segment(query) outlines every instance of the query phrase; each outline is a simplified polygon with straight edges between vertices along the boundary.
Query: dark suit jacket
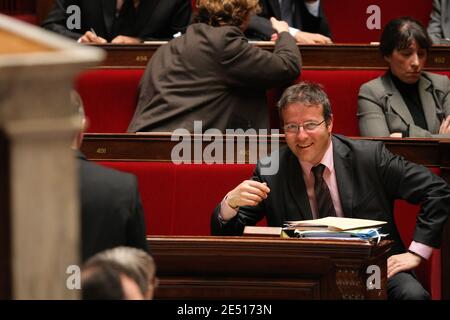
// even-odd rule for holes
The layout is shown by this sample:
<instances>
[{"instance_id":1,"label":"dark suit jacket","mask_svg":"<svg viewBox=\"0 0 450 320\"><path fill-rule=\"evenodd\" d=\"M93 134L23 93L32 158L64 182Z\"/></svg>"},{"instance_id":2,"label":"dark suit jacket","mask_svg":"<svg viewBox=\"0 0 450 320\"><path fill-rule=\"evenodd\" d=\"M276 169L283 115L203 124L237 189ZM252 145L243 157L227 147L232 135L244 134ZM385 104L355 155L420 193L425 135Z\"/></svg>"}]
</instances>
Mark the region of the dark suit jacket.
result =
<instances>
[{"instance_id":1,"label":"dark suit jacket","mask_svg":"<svg viewBox=\"0 0 450 320\"><path fill-rule=\"evenodd\" d=\"M281 20L281 10L278 0L259 0L261 11L258 15L251 18L246 34L251 39L266 40L270 40L272 34L275 32L272 28L269 19L274 16L276 19ZM322 34L331 38L331 33L330 28L322 7L322 3L320 3L318 18L310 14L303 0L295 0L295 10L293 14L293 25L291 26L306 32Z\"/></svg>"},{"instance_id":2,"label":"dark suit jacket","mask_svg":"<svg viewBox=\"0 0 450 320\"><path fill-rule=\"evenodd\" d=\"M433 0L433 7L431 12L430 19L427 31L434 44L449 44L450 34L450 0Z\"/></svg>"},{"instance_id":3,"label":"dark suit jacket","mask_svg":"<svg viewBox=\"0 0 450 320\"><path fill-rule=\"evenodd\" d=\"M47 19L43 22L42 26L47 29L76 40L82 36L87 31L93 28L98 36L103 37L109 42L117 36L113 31L113 26L116 13L116 0L56 0L55 4ZM137 10L138 12L134 27L130 30L129 34L122 34L125 36L137 37L142 40L163 39L172 39L174 34L178 32L183 32L189 23L191 14L191 7L190 0L142 0ZM66 13L66 9L72 5L77 5L81 10L81 30L69 30L66 25L66 21L70 15Z\"/></svg>"},{"instance_id":4,"label":"dark suit jacket","mask_svg":"<svg viewBox=\"0 0 450 320\"><path fill-rule=\"evenodd\" d=\"M184 128L193 133L193 121L198 120L203 121L203 129L216 128L223 131L227 129L268 128L268 108L266 104L266 89L289 84L299 76L301 65L301 55L293 37L286 32L282 32L272 53L249 44L240 29L232 26L214 27L201 23L189 25L186 34L158 48L148 65L140 85L139 101L133 118L128 129L132 132L141 131L172 131L178 128Z\"/></svg>"},{"instance_id":5,"label":"dark suit jacket","mask_svg":"<svg viewBox=\"0 0 450 320\"><path fill-rule=\"evenodd\" d=\"M393 219L393 205L395 199L405 199L414 204L421 204L421 211L418 217L414 237L415 241L434 247L440 246L442 230L450 212L450 189L446 182L426 168L412 163L389 152L381 142L354 140L338 135L333 135L333 147L334 165L343 211L346 217L381 220L389 222L381 231L389 234L388 238L395 241L391 255L405 251ZM258 164L252 179L262 182L266 182L271 190L267 198L256 207L241 207L236 217L224 224L219 221L218 216L220 204L212 215L211 224L212 235L241 235L245 225L254 225L266 215L268 226L282 226L285 221L313 219L299 161L287 147L282 147L279 154L279 170L277 174L269 176L260 175L260 164Z\"/></svg>"},{"instance_id":6,"label":"dark suit jacket","mask_svg":"<svg viewBox=\"0 0 450 320\"><path fill-rule=\"evenodd\" d=\"M118 246L126 246L135 247L147 251L146 232L143 210L141 204L136 177L130 174L107 168L88 161L82 154L78 152L79 166L80 189L82 220L82 257L84 261L98 252Z\"/></svg>"},{"instance_id":7,"label":"dark suit jacket","mask_svg":"<svg viewBox=\"0 0 450 320\"><path fill-rule=\"evenodd\" d=\"M418 90L428 128L428 131L415 124L411 114L401 94L395 86L389 73L363 84L360 89L358 97L358 111L359 127L361 136L388 136L392 133L396 132L400 132L409 137L430 137L434 134L438 134L441 123L443 119L450 115L450 81L447 76L427 72L423 72L418 84Z\"/></svg>"}]
</instances>

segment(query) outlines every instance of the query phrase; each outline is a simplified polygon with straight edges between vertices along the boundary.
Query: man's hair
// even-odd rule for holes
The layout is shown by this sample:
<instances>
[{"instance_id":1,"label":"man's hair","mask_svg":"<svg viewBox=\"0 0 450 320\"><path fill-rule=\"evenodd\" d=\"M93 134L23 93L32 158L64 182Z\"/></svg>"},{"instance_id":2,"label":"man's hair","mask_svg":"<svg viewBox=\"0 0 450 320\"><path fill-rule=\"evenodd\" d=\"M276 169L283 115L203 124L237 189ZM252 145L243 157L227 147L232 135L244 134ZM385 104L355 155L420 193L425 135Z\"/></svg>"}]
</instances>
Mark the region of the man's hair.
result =
<instances>
[{"instance_id":1,"label":"man's hair","mask_svg":"<svg viewBox=\"0 0 450 320\"><path fill-rule=\"evenodd\" d=\"M153 258L146 252L140 249L128 247L117 247L99 253L89 259L85 264L85 268L89 268L94 266L107 264L118 271L123 273L136 282L144 296L146 295L149 289L149 285L154 281L156 269Z\"/></svg>"},{"instance_id":2,"label":"man's hair","mask_svg":"<svg viewBox=\"0 0 450 320\"><path fill-rule=\"evenodd\" d=\"M99 263L83 269L81 280L82 290L82 298L85 300L120 300L124 299L124 293L120 277L120 272L110 265L105 263Z\"/></svg>"},{"instance_id":3,"label":"man's hair","mask_svg":"<svg viewBox=\"0 0 450 320\"><path fill-rule=\"evenodd\" d=\"M306 106L310 106L323 105L323 115L326 123L328 124L331 119L332 114L331 105L327 95L324 91L322 85L305 81L299 83L291 86L285 90L277 104L281 117L282 113L282 110L291 104L300 103Z\"/></svg>"},{"instance_id":4,"label":"man's hair","mask_svg":"<svg viewBox=\"0 0 450 320\"><path fill-rule=\"evenodd\" d=\"M197 12L194 18L194 22L199 23L205 23L213 27L226 26L241 26L248 17L253 14L259 12L260 9L258 0L197 0L196 3Z\"/></svg>"},{"instance_id":5,"label":"man's hair","mask_svg":"<svg viewBox=\"0 0 450 320\"><path fill-rule=\"evenodd\" d=\"M383 56L389 56L393 53L394 49L400 50L408 48L414 40L415 40L420 48L428 50L431 46L432 42L423 25L418 21L410 17L402 17L391 20L387 23L382 33L380 41L380 51Z\"/></svg>"}]
</instances>

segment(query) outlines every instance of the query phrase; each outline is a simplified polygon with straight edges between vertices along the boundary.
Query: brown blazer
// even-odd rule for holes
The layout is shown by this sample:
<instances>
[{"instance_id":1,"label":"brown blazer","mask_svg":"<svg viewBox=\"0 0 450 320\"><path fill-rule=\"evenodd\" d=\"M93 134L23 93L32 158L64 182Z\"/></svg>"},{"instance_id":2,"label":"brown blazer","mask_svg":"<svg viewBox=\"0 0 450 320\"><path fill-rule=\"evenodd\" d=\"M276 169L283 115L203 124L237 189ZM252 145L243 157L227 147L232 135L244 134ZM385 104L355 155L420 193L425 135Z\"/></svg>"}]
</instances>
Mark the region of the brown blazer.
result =
<instances>
[{"instance_id":1,"label":"brown blazer","mask_svg":"<svg viewBox=\"0 0 450 320\"><path fill-rule=\"evenodd\" d=\"M202 121L203 131L213 127L220 130L241 128L245 130L249 128L268 128L268 110L266 102L266 88L287 85L300 75L301 59L299 50L293 37L286 32L281 33L277 41L273 52L263 50L248 43L241 30L235 26L214 27L200 23L188 26L186 34L162 46L156 51L148 65L140 85L140 92L136 111L128 129L130 132L145 131L173 131L178 128L184 128L193 133L194 121Z\"/></svg>"}]
</instances>

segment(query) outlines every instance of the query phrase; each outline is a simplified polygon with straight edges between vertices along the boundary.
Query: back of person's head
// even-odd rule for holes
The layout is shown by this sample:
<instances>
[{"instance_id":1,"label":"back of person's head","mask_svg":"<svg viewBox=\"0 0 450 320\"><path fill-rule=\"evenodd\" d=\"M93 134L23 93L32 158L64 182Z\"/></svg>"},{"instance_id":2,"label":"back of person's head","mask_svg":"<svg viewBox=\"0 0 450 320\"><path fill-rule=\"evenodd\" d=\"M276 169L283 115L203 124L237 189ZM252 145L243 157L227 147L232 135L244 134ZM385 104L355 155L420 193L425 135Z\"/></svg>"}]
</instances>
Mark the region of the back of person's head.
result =
<instances>
[{"instance_id":1,"label":"back of person's head","mask_svg":"<svg viewBox=\"0 0 450 320\"><path fill-rule=\"evenodd\" d=\"M153 258L146 252L139 249L128 247L118 247L98 253L88 260L85 265L85 269L97 265L108 264L113 268L131 278L138 286L143 296L147 299L152 299L155 287L156 287L156 280L155 276L156 268Z\"/></svg>"},{"instance_id":2,"label":"back of person's head","mask_svg":"<svg viewBox=\"0 0 450 320\"><path fill-rule=\"evenodd\" d=\"M423 25L418 21L410 17L401 17L392 20L387 23L382 33L380 41L380 50L383 56L390 56L395 49L402 50L410 47L411 43L415 40L417 44L420 48L428 50L431 46L432 42L427 33Z\"/></svg>"},{"instance_id":3,"label":"back of person's head","mask_svg":"<svg viewBox=\"0 0 450 320\"><path fill-rule=\"evenodd\" d=\"M327 95L323 89L322 85L306 81L303 81L291 86L286 89L283 93L280 99L277 104L281 117L283 109L292 104L302 104L306 106L314 106L323 105L323 114L325 122L328 124L331 119L332 115L331 105L329 99Z\"/></svg>"},{"instance_id":4,"label":"back of person's head","mask_svg":"<svg viewBox=\"0 0 450 320\"><path fill-rule=\"evenodd\" d=\"M205 23L214 27L225 26L242 26L251 15L257 13L260 9L258 0L196 0L196 15L193 22L201 23Z\"/></svg>"},{"instance_id":5,"label":"back of person's head","mask_svg":"<svg viewBox=\"0 0 450 320\"><path fill-rule=\"evenodd\" d=\"M82 298L85 300L120 300L124 299L124 292L122 286L119 272L111 266L107 264L98 264L83 269L81 276Z\"/></svg>"},{"instance_id":6,"label":"back of person's head","mask_svg":"<svg viewBox=\"0 0 450 320\"><path fill-rule=\"evenodd\" d=\"M81 275L82 295L83 300L143 300L144 297L135 281L109 263L100 261L84 268Z\"/></svg>"}]
</instances>

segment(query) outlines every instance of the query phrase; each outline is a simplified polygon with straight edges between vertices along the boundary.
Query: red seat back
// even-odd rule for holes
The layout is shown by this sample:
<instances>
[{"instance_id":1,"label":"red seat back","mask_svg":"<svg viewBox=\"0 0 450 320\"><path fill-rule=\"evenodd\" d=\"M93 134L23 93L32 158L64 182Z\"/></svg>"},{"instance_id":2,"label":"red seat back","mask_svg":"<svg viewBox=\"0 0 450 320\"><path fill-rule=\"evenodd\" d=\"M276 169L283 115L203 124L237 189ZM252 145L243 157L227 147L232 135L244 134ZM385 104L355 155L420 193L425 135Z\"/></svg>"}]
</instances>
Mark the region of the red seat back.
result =
<instances>
[{"instance_id":1,"label":"red seat back","mask_svg":"<svg viewBox=\"0 0 450 320\"><path fill-rule=\"evenodd\" d=\"M90 121L90 125L87 132L96 133L121 133L126 132L129 124L134 113L137 101L139 83L145 69L100 69L86 71L79 76L76 82L76 87L82 98L86 115Z\"/></svg>"},{"instance_id":2,"label":"red seat back","mask_svg":"<svg viewBox=\"0 0 450 320\"><path fill-rule=\"evenodd\" d=\"M402 16L411 16L421 21L424 26L427 27L432 6L432 1L428 0L416 0L412 2L409 0L398 0L394 1L388 0L324 0L322 2L333 36L334 43L367 43L380 41L381 30L391 19ZM380 9L381 29L369 29L367 26L367 19L371 16L373 11L367 12L370 5L377 5Z\"/></svg>"},{"instance_id":3,"label":"red seat back","mask_svg":"<svg viewBox=\"0 0 450 320\"><path fill-rule=\"evenodd\" d=\"M214 165L198 164L176 165L171 163L145 162L102 162L101 164L123 171L135 174L138 178L140 192L146 216L147 234L152 235L210 235L210 216L216 206L228 192L244 180L250 178L255 166L250 164L236 164L230 165L222 164Z\"/></svg>"}]
</instances>

